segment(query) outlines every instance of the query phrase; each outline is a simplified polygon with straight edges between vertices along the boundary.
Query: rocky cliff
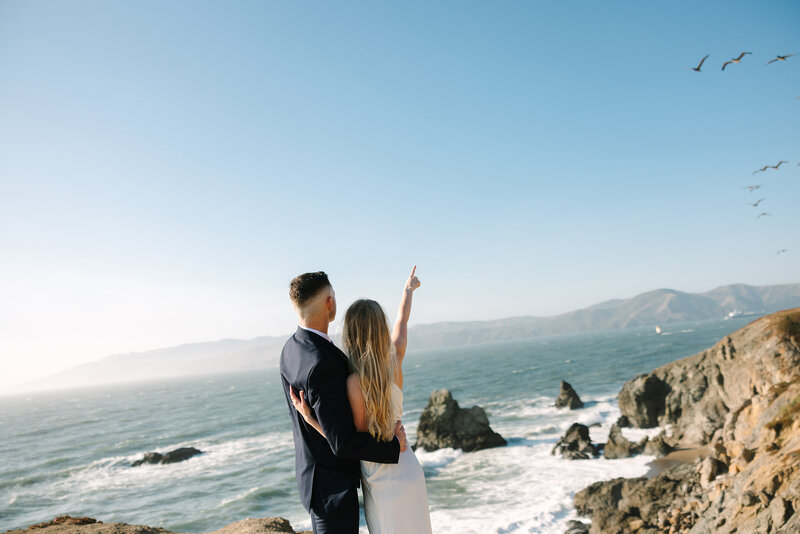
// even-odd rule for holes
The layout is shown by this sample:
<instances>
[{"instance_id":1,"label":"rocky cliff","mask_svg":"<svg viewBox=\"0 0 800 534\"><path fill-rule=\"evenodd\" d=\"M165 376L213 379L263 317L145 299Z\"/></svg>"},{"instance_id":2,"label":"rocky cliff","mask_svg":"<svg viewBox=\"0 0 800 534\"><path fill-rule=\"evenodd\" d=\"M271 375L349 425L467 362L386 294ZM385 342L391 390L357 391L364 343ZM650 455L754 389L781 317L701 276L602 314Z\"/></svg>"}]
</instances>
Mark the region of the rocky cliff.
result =
<instances>
[{"instance_id":1,"label":"rocky cliff","mask_svg":"<svg viewBox=\"0 0 800 534\"><path fill-rule=\"evenodd\" d=\"M632 425L641 427L668 426L671 440L685 446L707 444L711 453L694 464L676 465L653 478L621 479L594 484L576 495L575 504L579 512L592 517L591 532L689 532L693 533L774 532L800 532L800 439L800 307L763 317L725 338L708 350L664 366L627 382L619 395L620 408Z\"/></svg>"}]
</instances>

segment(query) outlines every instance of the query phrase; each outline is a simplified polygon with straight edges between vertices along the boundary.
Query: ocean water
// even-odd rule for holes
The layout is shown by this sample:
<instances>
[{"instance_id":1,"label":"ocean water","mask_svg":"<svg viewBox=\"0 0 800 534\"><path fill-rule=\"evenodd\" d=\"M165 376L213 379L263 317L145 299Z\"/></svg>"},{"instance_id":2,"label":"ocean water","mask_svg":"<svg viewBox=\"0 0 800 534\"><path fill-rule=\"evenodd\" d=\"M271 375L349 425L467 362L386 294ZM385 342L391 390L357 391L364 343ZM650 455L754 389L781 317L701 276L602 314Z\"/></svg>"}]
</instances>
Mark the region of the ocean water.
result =
<instances>
[{"instance_id":1,"label":"ocean water","mask_svg":"<svg viewBox=\"0 0 800 534\"><path fill-rule=\"evenodd\" d=\"M0 532L44 521L62 514L91 516L108 523L118 521L164 527L177 532L207 532L248 517L284 516L297 528L310 528L309 518L300 504L295 482L291 430L277 368L254 372L0 397ZM405 362L405 426L413 444L419 417L433 389L448 388L464 408L477 404L486 408L492 427L509 441L509 446L470 453L449 449L417 453L425 471L433 528L435 533L564 533L566 521L577 517L571 503L575 492L596 481L622 476L642 476L653 458L571 461L549 455L554 444L571 423L598 424L590 429L594 442L605 442L610 427L619 415L615 397L623 383L637 374L700 351L753 319L738 318L730 320L668 325L659 337L649 328L532 339L449 349L409 352ZM147 451L162 452L189 445L207 452L179 464L129 467ZM570 382L587 405L576 412L552 408L561 378ZM658 430L623 430L628 439L657 434Z\"/></svg>"}]
</instances>

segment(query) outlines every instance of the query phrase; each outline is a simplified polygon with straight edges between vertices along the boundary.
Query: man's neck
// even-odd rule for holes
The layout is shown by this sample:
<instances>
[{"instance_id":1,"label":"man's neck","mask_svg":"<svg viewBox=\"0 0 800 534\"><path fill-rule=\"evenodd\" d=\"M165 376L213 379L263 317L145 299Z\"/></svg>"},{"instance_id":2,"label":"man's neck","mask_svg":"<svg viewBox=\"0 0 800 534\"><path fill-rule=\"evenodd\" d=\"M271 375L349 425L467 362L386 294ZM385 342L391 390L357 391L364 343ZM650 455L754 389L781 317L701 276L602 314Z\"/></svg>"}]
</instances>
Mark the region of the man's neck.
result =
<instances>
[{"instance_id":1,"label":"man's neck","mask_svg":"<svg viewBox=\"0 0 800 534\"><path fill-rule=\"evenodd\" d=\"M305 321L302 319L300 319L299 324L300 326L305 328L314 330L325 333L327 336L328 332L329 323L326 319L311 320Z\"/></svg>"}]
</instances>

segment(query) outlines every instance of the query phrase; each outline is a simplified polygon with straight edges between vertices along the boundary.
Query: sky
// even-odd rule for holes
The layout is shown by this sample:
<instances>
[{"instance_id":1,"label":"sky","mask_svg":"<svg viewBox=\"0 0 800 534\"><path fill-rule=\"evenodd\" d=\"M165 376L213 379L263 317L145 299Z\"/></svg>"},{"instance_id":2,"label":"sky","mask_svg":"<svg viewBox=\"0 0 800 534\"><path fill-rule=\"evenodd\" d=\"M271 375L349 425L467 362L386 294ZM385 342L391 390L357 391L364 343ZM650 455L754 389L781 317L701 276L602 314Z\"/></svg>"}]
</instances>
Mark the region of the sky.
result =
<instances>
[{"instance_id":1,"label":"sky","mask_svg":"<svg viewBox=\"0 0 800 534\"><path fill-rule=\"evenodd\" d=\"M800 129L800 55L767 65L777 54L800 53L800 2L362 2L54 1L0 0L0 388L110 355L200 341L288 334L297 323L288 299L288 282L299 273L324 269L331 277L341 310L358 297L376 298L393 318L403 284L413 264L423 284L416 295L410 324L556 314L658 288L698 292L733 283L760 285L800 282ZM744 51L752 53L721 71L722 63ZM753 175L754 169L783 160L790 163ZM708 53L702 72L689 71ZM744 186L763 185L751 194Z\"/></svg>"}]
</instances>

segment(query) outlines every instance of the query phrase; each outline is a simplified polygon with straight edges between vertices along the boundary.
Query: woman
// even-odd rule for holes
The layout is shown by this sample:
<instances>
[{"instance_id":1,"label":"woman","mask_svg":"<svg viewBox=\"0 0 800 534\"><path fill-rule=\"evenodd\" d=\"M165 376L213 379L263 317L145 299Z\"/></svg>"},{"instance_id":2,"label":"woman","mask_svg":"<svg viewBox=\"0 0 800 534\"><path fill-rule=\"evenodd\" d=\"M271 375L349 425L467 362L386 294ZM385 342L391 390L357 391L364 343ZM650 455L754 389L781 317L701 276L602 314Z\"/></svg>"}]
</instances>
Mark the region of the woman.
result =
<instances>
[{"instance_id":1,"label":"woman","mask_svg":"<svg viewBox=\"0 0 800 534\"><path fill-rule=\"evenodd\" d=\"M390 335L386 317L378 302L364 299L352 303L345 315L342 338L343 347L349 358L353 372L347 380L348 395L357 430L369 433L379 439L389 441L394 437L396 425L402 417L403 387L402 365L407 345L407 326L410 313L413 293L421 284L415 273L415 266L405 285L397 320ZM384 464L362 461L361 466L366 521L371 534L423 534L431 532L424 474L412 448L401 453L397 464ZM300 391L296 397L292 392L292 402L298 411L320 434L324 434L309 405L305 403L304 392Z\"/></svg>"}]
</instances>

